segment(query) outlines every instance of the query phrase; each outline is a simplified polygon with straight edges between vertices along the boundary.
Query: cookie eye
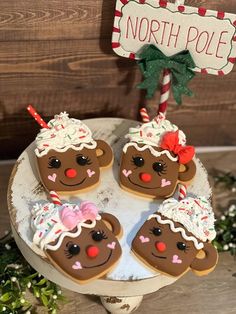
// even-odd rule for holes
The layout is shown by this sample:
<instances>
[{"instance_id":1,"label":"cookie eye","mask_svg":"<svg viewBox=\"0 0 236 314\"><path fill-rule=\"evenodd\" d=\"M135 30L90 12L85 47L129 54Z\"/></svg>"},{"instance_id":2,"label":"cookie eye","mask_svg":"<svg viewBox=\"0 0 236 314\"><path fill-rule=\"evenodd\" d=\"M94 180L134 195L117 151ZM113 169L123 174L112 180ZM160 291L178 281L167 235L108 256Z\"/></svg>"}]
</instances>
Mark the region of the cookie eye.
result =
<instances>
[{"instance_id":1,"label":"cookie eye","mask_svg":"<svg viewBox=\"0 0 236 314\"><path fill-rule=\"evenodd\" d=\"M99 242L103 240L103 239L107 239L107 237L104 231L99 230L97 231L96 232L95 230L91 232L92 236L92 239L97 242Z\"/></svg>"},{"instance_id":2,"label":"cookie eye","mask_svg":"<svg viewBox=\"0 0 236 314\"><path fill-rule=\"evenodd\" d=\"M185 251L187 247L185 243L181 242L177 242L177 244L176 244L178 249L184 251Z\"/></svg>"},{"instance_id":3,"label":"cookie eye","mask_svg":"<svg viewBox=\"0 0 236 314\"><path fill-rule=\"evenodd\" d=\"M159 174L157 175L164 174L166 173L166 169L167 167L165 163L163 162L159 162L161 161L153 163L153 170Z\"/></svg>"},{"instance_id":4,"label":"cookie eye","mask_svg":"<svg viewBox=\"0 0 236 314\"><path fill-rule=\"evenodd\" d=\"M51 157L48 162L48 168L60 168L61 164L61 161L58 159L54 157Z\"/></svg>"},{"instance_id":5,"label":"cookie eye","mask_svg":"<svg viewBox=\"0 0 236 314\"><path fill-rule=\"evenodd\" d=\"M144 159L142 157L138 156L136 157L132 157L132 162L138 167L142 167L144 164Z\"/></svg>"},{"instance_id":6,"label":"cookie eye","mask_svg":"<svg viewBox=\"0 0 236 314\"><path fill-rule=\"evenodd\" d=\"M77 155L76 160L78 164L82 166L89 165L91 164L91 160L87 157L83 155Z\"/></svg>"},{"instance_id":7,"label":"cookie eye","mask_svg":"<svg viewBox=\"0 0 236 314\"><path fill-rule=\"evenodd\" d=\"M72 258L74 256L79 254L80 253L80 249L79 245L75 244L71 242L68 242L66 245L67 249L65 250L65 254L68 258Z\"/></svg>"},{"instance_id":8,"label":"cookie eye","mask_svg":"<svg viewBox=\"0 0 236 314\"><path fill-rule=\"evenodd\" d=\"M154 227L151 229L151 233L155 235L156 236L160 236L162 234L162 230L161 229L157 227Z\"/></svg>"}]
</instances>

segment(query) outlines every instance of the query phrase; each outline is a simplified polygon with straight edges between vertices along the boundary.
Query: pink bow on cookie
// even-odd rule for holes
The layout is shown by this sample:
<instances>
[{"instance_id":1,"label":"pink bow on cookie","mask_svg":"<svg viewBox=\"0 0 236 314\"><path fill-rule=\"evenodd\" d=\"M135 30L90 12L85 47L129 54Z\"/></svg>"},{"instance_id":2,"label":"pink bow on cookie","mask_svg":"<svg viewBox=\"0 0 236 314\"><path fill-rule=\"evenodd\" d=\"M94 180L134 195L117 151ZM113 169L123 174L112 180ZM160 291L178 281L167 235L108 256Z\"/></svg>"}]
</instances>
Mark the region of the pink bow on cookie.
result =
<instances>
[{"instance_id":1,"label":"pink bow on cookie","mask_svg":"<svg viewBox=\"0 0 236 314\"><path fill-rule=\"evenodd\" d=\"M64 207L60 213L60 218L64 226L70 230L74 229L77 225L79 223L83 222L87 220L95 220L98 213L98 209L94 203L87 201L85 201L81 203L79 207L78 206L74 207L77 208L74 210L70 207Z\"/></svg>"},{"instance_id":2,"label":"pink bow on cookie","mask_svg":"<svg viewBox=\"0 0 236 314\"><path fill-rule=\"evenodd\" d=\"M164 135L160 146L161 146L162 149L166 149L172 152L177 155L179 159L179 163L183 164L187 164L190 160L191 161L195 153L195 150L193 146L184 146L180 144L179 143L179 131L175 131L177 132L169 132Z\"/></svg>"}]
</instances>

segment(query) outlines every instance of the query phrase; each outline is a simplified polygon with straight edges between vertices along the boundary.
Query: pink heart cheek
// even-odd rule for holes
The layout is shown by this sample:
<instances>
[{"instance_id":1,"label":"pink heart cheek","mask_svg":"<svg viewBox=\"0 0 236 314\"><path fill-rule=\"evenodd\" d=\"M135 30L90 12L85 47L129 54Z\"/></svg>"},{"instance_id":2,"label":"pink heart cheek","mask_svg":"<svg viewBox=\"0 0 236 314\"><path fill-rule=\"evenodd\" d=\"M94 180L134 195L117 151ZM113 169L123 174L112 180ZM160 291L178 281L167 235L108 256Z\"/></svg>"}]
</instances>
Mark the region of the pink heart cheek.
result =
<instances>
[{"instance_id":1,"label":"pink heart cheek","mask_svg":"<svg viewBox=\"0 0 236 314\"><path fill-rule=\"evenodd\" d=\"M77 260L73 266L72 264L72 268L76 270L82 269L82 266L80 262L78 261Z\"/></svg>"},{"instance_id":2,"label":"pink heart cheek","mask_svg":"<svg viewBox=\"0 0 236 314\"><path fill-rule=\"evenodd\" d=\"M182 261L179 257L178 255L173 255L172 259L172 263L177 264L181 264L182 262Z\"/></svg>"},{"instance_id":3,"label":"pink heart cheek","mask_svg":"<svg viewBox=\"0 0 236 314\"><path fill-rule=\"evenodd\" d=\"M55 182L57 177L57 174L55 173L51 174L53 175L48 175L48 179L53 182Z\"/></svg>"},{"instance_id":4,"label":"pink heart cheek","mask_svg":"<svg viewBox=\"0 0 236 314\"><path fill-rule=\"evenodd\" d=\"M130 170L123 169L122 172L125 177L127 177L132 174L132 171Z\"/></svg>"},{"instance_id":5,"label":"pink heart cheek","mask_svg":"<svg viewBox=\"0 0 236 314\"><path fill-rule=\"evenodd\" d=\"M171 185L171 181L170 180L162 179L161 182L161 187L165 187Z\"/></svg>"},{"instance_id":6,"label":"pink heart cheek","mask_svg":"<svg viewBox=\"0 0 236 314\"><path fill-rule=\"evenodd\" d=\"M95 171L93 171L90 169L88 169L87 172L89 178L93 176L94 174L95 176Z\"/></svg>"},{"instance_id":7,"label":"pink heart cheek","mask_svg":"<svg viewBox=\"0 0 236 314\"><path fill-rule=\"evenodd\" d=\"M143 243L148 243L150 240L150 238L146 237L145 238L142 234L139 238L142 244Z\"/></svg>"},{"instance_id":8,"label":"pink heart cheek","mask_svg":"<svg viewBox=\"0 0 236 314\"><path fill-rule=\"evenodd\" d=\"M113 243L109 243L108 242L107 247L113 250L115 249L116 243L117 242L111 242Z\"/></svg>"}]
</instances>

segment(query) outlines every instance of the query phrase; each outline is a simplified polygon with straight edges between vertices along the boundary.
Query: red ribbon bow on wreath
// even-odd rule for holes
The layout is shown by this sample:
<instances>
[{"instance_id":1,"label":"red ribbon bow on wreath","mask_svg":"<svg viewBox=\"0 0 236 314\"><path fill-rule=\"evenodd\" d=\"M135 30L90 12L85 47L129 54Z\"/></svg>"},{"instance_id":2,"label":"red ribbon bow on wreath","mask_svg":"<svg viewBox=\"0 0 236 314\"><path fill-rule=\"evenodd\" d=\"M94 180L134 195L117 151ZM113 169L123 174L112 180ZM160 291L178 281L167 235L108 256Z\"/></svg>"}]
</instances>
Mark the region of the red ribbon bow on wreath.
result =
<instances>
[{"instance_id":1,"label":"red ribbon bow on wreath","mask_svg":"<svg viewBox=\"0 0 236 314\"><path fill-rule=\"evenodd\" d=\"M191 161L195 153L195 148L192 146L184 146L180 144L179 143L179 131L175 131L177 132L169 132L164 135L160 146L161 146L162 149L166 149L172 152L177 155L179 159L179 163L183 164L187 164L190 160Z\"/></svg>"}]
</instances>

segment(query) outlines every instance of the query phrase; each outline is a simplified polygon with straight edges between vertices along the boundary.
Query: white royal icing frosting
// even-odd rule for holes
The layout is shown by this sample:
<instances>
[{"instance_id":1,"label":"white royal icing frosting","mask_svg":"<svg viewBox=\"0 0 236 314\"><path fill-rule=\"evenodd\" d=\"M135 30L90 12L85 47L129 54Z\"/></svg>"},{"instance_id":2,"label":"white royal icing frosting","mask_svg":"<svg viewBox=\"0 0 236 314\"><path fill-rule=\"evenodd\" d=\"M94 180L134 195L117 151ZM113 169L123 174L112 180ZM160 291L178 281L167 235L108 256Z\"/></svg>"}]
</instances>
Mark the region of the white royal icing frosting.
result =
<instances>
[{"instance_id":1,"label":"white royal icing frosting","mask_svg":"<svg viewBox=\"0 0 236 314\"><path fill-rule=\"evenodd\" d=\"M175 232L181 232L184 239L188 240L193 241L196 248L199 249L203 248L203 243L199 243L199 239L204 242L208 241L212 241L216 236L216 232L214 226L215 219L213 211L211 206L209 202L204 197L200 197L196 198L189 197L179 201L173 198L169 198L163 202L158 211L162 215L168 219L163 219L160 215L156 214L149 216L148 220L154 217L157 218L158 222L162 224L169 224L172 231ZM190 232L194 236L188 236L183 228L180 227L176 228L173 222L177 222L183 225L186 230Z\"/></svg>"},{"instance_id":2,"label":"white royal icing frosting","mask_svg":"<svg viewBox=\"0 0 236 314\"><path fill-rule=\"evenodd\" d=\"M48 128L42 128L38 134L36 138L36 147L35 152L38 157L41 157L45 155L52 149L59 152L64 152L70 148L72 148L77 151L81 150L85 147L89 149L94 149L97 145L96 141L93 140L91 130L81 121L77 119L70 118L66 112L64 112L57 115L55 115L53 119L48 122Z\"/></svg>"},{"instance_id":3,"label":"white royal icing frosting","mask_svg":"<svg viewBox=\"0 0 236 314\"><path fill-rule=\"evenodd\" d=\"M164 114L160 113L158 116L151 121L138 126L134 128L129 128L129 133L125 137L131 141L125 145L123 149L124 153L128 152L127 151L128 147L133 146L139 151L143 151L149 149L152 154L156 157L158 157L162 154L167 154L168 158L174 161L178 161L178 157L173 157L167 149L161 152L157 152L154 148L160 147L161 141L163 136L168 132L172 132L179 131L179 145L186 145L186 137L183 131L179 130L177 126L173 124L168 120L166 119ZM141 148L138 144L142 144Z\"/></svg>"},{"instance_id":4,"label":"white royal icing frosting","mask_svg":"<svg viewBox=\"0 0 236 314\"><path fill-rule=\"evenodd\" d=\"M69 208L74 211L79 209L79 205L72 204L54 205L53 203L39 204L37 203L33 208L31 212L32 214L31 226L34 232L33 243L40 247L41 250L45 249L56 250L61 246L63 239L67 236L74 238L80 235L82 227L89 228L94 228L96 224L96 220L100 220L101 216L98 214L92 222L88 224L83 221L77 224L77 232L71 232L62 222L60 218L60 213L65 207ZM58 239L57 243L55 245L49 244Z\"/></svg>"},{"instance_id":5,"label":"white royal icing frosting","mask_svg":"<svg viewBox=\"0 0 236 314\"><path fill-rule=\"evenodd\" d=\"M145 145L141 147L136 143L129 143L125 145L124 150L123 148L124 153L126 153L129 146L131 146L135 147L136 150L140 151L140 152L145 150L148 149L151 153L153 155L156 157L158 157L164 154L166 154L170 160L175 161L179 160L178 159L178 156L175 157L171 155L171 154L168 150L164 150L159 152L153 148L153 147L149 145Z\"/></svg>"}]
</instances>

